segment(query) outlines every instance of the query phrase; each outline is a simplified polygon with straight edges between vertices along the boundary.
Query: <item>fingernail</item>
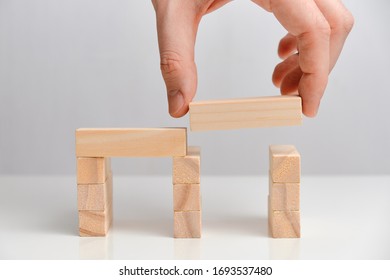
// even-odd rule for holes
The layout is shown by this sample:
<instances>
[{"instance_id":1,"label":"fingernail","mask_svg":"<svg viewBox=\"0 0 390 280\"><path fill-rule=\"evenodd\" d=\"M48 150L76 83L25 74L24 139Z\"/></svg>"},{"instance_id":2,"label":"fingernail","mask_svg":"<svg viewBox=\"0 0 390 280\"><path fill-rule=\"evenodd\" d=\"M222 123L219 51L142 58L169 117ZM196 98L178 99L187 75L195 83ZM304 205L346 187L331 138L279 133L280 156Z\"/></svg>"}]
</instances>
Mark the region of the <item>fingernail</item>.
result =
<instances>
[{"instance_id":1,"label":"fingernail","mask_svg":"<svg viewBox=\"0 0 390 280\"><path fill-rule=\"evenodd\" d=\"M182 108L185 102L184 103L184 98L182 92L178 90L174 90L176 91L172 91L168 92L168 96L169 110L170 115L175 116L178 111Z\"/></svg>"}]
</instances>

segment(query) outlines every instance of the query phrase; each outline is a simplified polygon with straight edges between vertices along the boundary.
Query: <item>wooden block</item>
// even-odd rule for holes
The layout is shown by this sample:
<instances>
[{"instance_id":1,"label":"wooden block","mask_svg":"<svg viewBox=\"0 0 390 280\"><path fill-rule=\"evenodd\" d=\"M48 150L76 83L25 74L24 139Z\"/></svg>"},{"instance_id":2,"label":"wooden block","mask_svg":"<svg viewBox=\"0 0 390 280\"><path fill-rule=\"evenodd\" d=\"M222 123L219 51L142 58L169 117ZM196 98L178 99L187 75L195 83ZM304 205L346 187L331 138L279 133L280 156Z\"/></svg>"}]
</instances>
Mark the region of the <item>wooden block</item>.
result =
<instances>
[{"instance_id":1,"label":"wooden block","mask_svg":"<svg viewBox=\"0 0 390 280\"><path fill-rule=\"evenodd\" d=\"M174 238L201 238L201 211L174 211Z\"/></svg>"},{"instance_id":2,"label":"wooden block","mask_svg":"<svg viewBox=\"0 0 390 280\"><path fill-rule=\"evenodd\" d=\"M100 236L105 236L109 229L112 219L112 203L103 211L95 211L83 210L79 211L79 233L81 237Z\"/></svg>"},{"instance_id":3,"label":"wooden block","mask_svg":"<svg viewBox=\"0 0 390 280\"><path fill-rule=\"evenodd\" d=\"M110 174L107 179L105 183L101 184L78 185L78 210L87 210L100 211L104 211L108 205L112 204L112 174Z\"/></svg>"},{"instance_id":4,"label":"wooden block","mask_svg":"<svg viewBox=\"0 0 390 280\"><path fill-rule=\"evenodd\" d=\"M186 156L187 142L186 128L108 128L106 129L80 129L76 130L76 157L159 157Z\"/></svg>"},{"instance_id":5,"label":"wooden block","mask_svg":"<svg viewBox=\"0 0 390 280\"><path fill-rule=\"evenodd\" d=\"M270 197L268 201L269 224L271 236L274 238L299 238L301 234L300 229L300 211L278 211L270 209Z\"/></svg>"},{"instance_id":6,"label":"wooden block","mask_svg":"<svg viewBox=\"0 0 390 280\"><path fill-rule=\"evenodd\" d=\"M294 146L290 145L269 145L270 167L271 175L273 182L294 183L300 183L300 155Z\"/></svg>"},{"instance_id":7,"label":"wooden block","mask_svg":"<svg viewBox=\"0 0 390 280\"><path fill-rule=\"evenodd\" d=\"M200 147L188 147L187 155L183 157L173 157L173 184L200 184Z\"/></svg>"},{"instance_id":8,"label":"wooden block","mask_svg":"<svg viewBox=\"0 0 390 280\"><path fill-rule=\"evenodd\" d=\"M300 210L300 183L279 183L273 182L271 176L269 178L269 189L270 205L272 210Z\"/></svg>"},{"instance_id":9,"label":"wooden block","mask_svg":"<svg viewBox=\"0 0 390 280\"><path fill-rule=\"evenodd\" d=\"M192 131L217 130L223 130L245 128L283 126L288 126L301 125L302 121L302 113L301 98L298 96L268 96L264 97L237 99L232 99L205 101L191 102L189 106L190 118L190 126Z\"/></svg>"},{"instance_id":10,"label":"wooden block","mask_svg":"<svg viewBox=\"0 0 390 280\"><path fill-rule=\"evenodd\" d=\"M113 193L112 174L111 172L106 182L106 198L104 202L104 210L79 210L79 232L80 236L84 237L95 236L105 236L107 233L112 222L113 214ZM87 206L89 202L85 202Z\"/></svg>"},{"instance_id":11,"label":"wooden block","mask_svg":"<svg viewBox=\"0 0 390 280\"><path fill-rule=\"evenodd\" d=\"M83 185L84 184L102 184L106 182L108 176L111 171L111 167L110 158L102 158L104 157L93 158L77 157L77 184Z\"/></svg>"},{"instance_id":12,"label":"wooden block","mask_svg":"<svg viewBox=\"0 0 390 280\"><path fill-rule=\"evenodd\" d=\"M174 211L192 211L196 210L199 211L201 210L200 185L198 184L178 184L173 186L173 199Z\"/></svg>"}]
</instances>

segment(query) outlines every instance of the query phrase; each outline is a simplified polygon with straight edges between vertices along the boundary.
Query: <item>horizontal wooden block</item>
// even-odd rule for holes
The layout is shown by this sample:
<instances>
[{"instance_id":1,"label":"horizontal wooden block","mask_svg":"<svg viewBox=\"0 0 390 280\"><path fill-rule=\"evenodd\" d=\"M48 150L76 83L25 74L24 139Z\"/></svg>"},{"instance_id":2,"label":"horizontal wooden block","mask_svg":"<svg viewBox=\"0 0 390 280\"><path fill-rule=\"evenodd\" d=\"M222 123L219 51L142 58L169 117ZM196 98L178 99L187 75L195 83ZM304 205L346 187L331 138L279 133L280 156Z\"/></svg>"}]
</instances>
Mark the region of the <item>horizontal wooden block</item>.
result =
<instances>
[{"instance_id":1,"label":"horizontal wooden block","mask_svg":"<svg viewBox=\"0 0 390 280\"><path fill-rule=\"evenodd\" d=\"M269 223L271 236L274 238L300 238L301 234L300 223L300 211L278 211L270 209L270 197L268 203L269 204L268 208L269 216Z\"/></svg>"},{"instance_id":2,"label":"horizontal wooden block","mask_svg":"<svg viewBox=\"0 0 390 280\"><path fill-rule=\"evenodd\" d=\"M300 155L297 150L293 145L270 145L269 149L270 169L273 182L294 183L300 183Z\"/></svg>"},{"instance_id":3,"label":"horizontal wooden block","mask_svg":"<svg viewBox=\"0 0 390 280\"><path fill-rule=\"evenodd\" d=\"M201 238L201 211L174 211L174 238Z\"/></svg>"},{"instance_id":4,"label":"horizontal wooden block","mask_svg":"<svg viewBox=\"0 0 390 280\"><path fill-rule=\"evenodd\" d=\"M178 184L173 186L173 199L174 211L195 211L193 210L201 211L201 205L200 184Z\"/></svg>"},{"instance_id":5,"label":"horizontal wooden block","mask_svg":"<svg viewBox=\"0 0 390 280\"><path fill-rule=\"evenodd\" d=\"M113 187L112 182L112 174L110 174L107 179L105 183L101 184L78 185L78 210L87 210L100 211L104 211L108 205L112 204Z\"/></svg>"},{"instance_id":6,"label":"horizontal wooden block","mask_svg":"<svg viewBox=\"0 0 390 280\"><path fill-rule=\"evenodd\" d=\"M112 221L112 217L113 213L112 208L112 203L104 211L100 211L80 210L79 213L79 233L81 237L104 236L107 234Z\"/></svg>"},{"instance_id":7,"label":"horizontal wooden block","mask_svg":"<svg viewBox=\"0 0 390 280\"><path fill-rule=\"evenodd\" d=\"M189 106L190 118L190 126L192 131L217 130L222 130L259 127L286 126L302 125L302 113L301 98L298 96L268 96L264 97L237 99L232 99L205 101L191 102Z\"/></svg>"},{"instance_id":8,"label":"horizontal wooden block","mask_svg":"<svg viewBox=\"0 0 390 280\"><path fill-rule=\"evenodd\" d=\"M187 151L187 141L186 128L109 128L105 129L80 129L76 130L76 157L161 157L185 156Z\"/></svg>"},{"instance_id":9,"label":"horizontal wooden block","mask_svg":"<svg viewBox=\"0 0 390 280\"><path fill-rule=\"evenodd\" d=\"M279 183L273 182L271 176L269 178L269 187L270 205L272 210L300 210L300 183Z\"/></svg>"},{"instance_id":10,"label":"horizontal wooden block","mask_svg":"<svg viewBox=\"0 0 390 280\"><path fill-rule=\"evenodd\" d=\"M95 158L77 157L77 184L101 184L105 183L111 170L111 163L110 158L105 158L101 157Z\"/></svg>"},{"instance_id":11,"label":"horizontal wooden block","mask_svg":"<svg viewBox=\"0 0 390 280\"><path fill-rule=\"evenodd\" d=\"M173 157L173 174L172 178L173 180L173 184L200 184L200 147L193 147L188 147L187 155L183 157Z\"/></svg>"}]
</instances>

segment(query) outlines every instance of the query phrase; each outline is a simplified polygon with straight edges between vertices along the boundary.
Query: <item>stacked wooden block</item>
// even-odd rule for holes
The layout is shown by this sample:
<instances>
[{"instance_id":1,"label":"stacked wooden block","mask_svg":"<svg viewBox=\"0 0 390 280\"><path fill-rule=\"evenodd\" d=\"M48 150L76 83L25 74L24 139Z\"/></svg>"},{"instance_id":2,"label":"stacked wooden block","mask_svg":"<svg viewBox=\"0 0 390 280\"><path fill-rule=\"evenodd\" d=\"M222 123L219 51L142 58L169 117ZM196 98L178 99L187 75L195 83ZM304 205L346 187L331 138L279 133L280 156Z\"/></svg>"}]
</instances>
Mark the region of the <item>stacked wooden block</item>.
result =
<instances>
[{"instance_id":1,"label":"stacked wooden block","mask_svg":"<svg viewBox=\"0 0 390 280\"><path fill-rule=\"evenodd\" d=\"M174 238L201 238L201 204L200 181L200 147L188 147L187 154L186 156L176 157L173 158L173 195L174 217Z\"/></svg>"},{"instance_id":2,"label":"stacked wooden block","mask_svg":"<svg viewBox=\"0 0 390 280\"><path fill-rule=\"evenodd\" d=\"M112 210L113 192L112 175L110 163L110 157L174 157L186 159L190 154L187 153L187 132L185 128L109 128L107 129L77 129L76 134L77 180L78 190L79 230L80 236L105 236L109 229L112 219ZM199 181L199 173L197 173L198 179Z\"/></svg>"},{"instance_id":3,"label":"stacked wooden block","mask_svg":"<svg viewBox=\"0 0 390 280\"><path fill-rule=\"evenodd\" d=\"M300 155L294 146L288 145L271 145L269 149L270 157L269 188L268 206L269 212L268 214L271 237L278 238L300 238Z\"/></svg>"},{"instance_id":4,"label":"stacked wooden block","mask_svg":"<svg viewBox=\"0 0 390 280\"><path fill-rule=\"evenodd\" d=\"M77 184L78 202L79 224L79 230L80 236L105 236L108 230L112 220L112 198L113 192L111 167L109 158L99 157L77 157Z\"/></svg>"}]
</instances>

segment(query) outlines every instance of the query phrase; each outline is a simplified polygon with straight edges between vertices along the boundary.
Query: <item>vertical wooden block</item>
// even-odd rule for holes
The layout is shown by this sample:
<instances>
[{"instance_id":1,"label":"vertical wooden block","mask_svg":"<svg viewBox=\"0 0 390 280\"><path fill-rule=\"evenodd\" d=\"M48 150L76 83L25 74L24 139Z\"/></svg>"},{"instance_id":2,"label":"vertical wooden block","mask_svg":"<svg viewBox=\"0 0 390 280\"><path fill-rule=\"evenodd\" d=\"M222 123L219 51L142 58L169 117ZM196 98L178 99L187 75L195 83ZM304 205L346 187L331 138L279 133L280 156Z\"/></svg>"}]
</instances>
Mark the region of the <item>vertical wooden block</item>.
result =
<instances>
[{"instance_id":1,"label":"vertical wooden block","mask_svg":"<svg viewBox=\"0 0 390 280\"><path fill-rule=\"evenodd\" d=\"M106 211L91 211L87 210L79 211L79 232L81 237L104 236L106 235L109 229L112 219L112 204L107 207Z\"/></svg>"},{"instance_id":2,"label":"vertical wooden block","mask_svg":"<svg viewBox=\"0 0 390 280\"><path fill-rule=\"evenodd\" d=\"M103 184L78 185L78 210L85 210L104 211L107 206L112 203L112 172L107 178L106 182Z\"/></svg>"},{"instance_id":3,"label":"vertical wooden block","mask_svg":"<svg viewBox=\"0 0 390 280\"><path fill-rule=\"evenodd\" d=\"M269 181L269 191L270 205L272 210L300 210L300 183L279 183L273 182L270 174Z\"/></svg>"},{"instance_id":4,"label":"vertical wooden block","mask_svg":"<svg viewBox=\"0 0 390 280\"><path fill-rule=\"evenodd\" d=\"M195 211L193 210L201 211L200 184L178 184L173 186L173 197L174 211Z\"/></svg>"},{"instance_id":5,"label":"vertical wooden block","mask_svg":"<svg viewBox=\"0 0 390 280\"><path fill-rule=\"evenodd\" d=\"M92 184L104 184L106 181L109 174L111 170L110 158L96 157L87 158L83 157L77 157L77 182L79 185Z\"/></svg>"},{"instance_id":6,"label":"vertical wooden block","mask_svg":"<svg viewBox=\"0 0 390 280\"><path fill-rule=\"evenodd\" d=\"M107 187L106 183L102 184L82 185L78 185L78 210L85 210L104 211L106 206L107 194Z\"/></svg>"},{"instance_id":7,"label":"vertical wooden block","mask_svg":"<svg viewBox=\"0 0 390 280\"><path fill-rule=\"evenodd\" d=\"M290 183L300 183L300 155L294 146L290 145L270 145L269 149L270 161L270 167L271 175L273 182Z\"/></svg>"},{"instance_id":8,"label":"vertical wooden block","mask_svg":"<svg viewBox=\"0 0 390 280\"><path fill-rule=\"evenodd\" d=\"M201 211L174 211L174 238L201 238Z\"/></svg>"},{"instance_id":9,"label":"vertical wooden block","mask_svg":"<svg viewBox=\"0 0 390 280\"><path fill-rule=\"evenodd\" d=\"M200 184L200 147L188 147L187 155L183 157L173 157L173 184Z\"/></svg>"},{"instance_id":10,"label":"vertical wooden block","mask_svg":"<svg viewBox=\"0 0 390 280\"><path fill-rule=\"evenodd\" d=\"M107 233L112 222L113 214L113 193L112 174L110 174L108 179L105 184L105 199L103 200L104 206L104 210L79 210L79 232L80 236L84 237L93 236L105 236ZM96 202L91 203L96 205ZM86 201L86 205L88 204Z\"/></svg>"},{"instance_id":11,"label":"vertical wooden block","mask_svg":"<svg viewBox=\"0 0 390 280\"><path fill-rule=\"evenodd\" d=\"M301 234L300 223L300 211L282 211L272 210L270 203L270 197L268 201L269 206L268 210L269 212L269 223L271 236L274 238L299 238Z\"/></svg>"}]
</instances>

